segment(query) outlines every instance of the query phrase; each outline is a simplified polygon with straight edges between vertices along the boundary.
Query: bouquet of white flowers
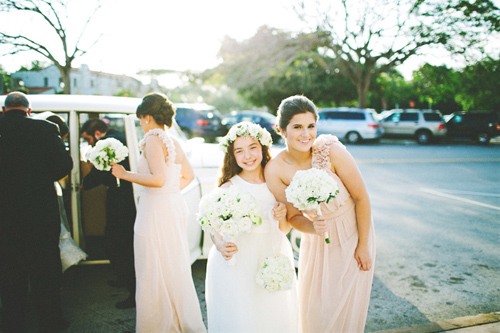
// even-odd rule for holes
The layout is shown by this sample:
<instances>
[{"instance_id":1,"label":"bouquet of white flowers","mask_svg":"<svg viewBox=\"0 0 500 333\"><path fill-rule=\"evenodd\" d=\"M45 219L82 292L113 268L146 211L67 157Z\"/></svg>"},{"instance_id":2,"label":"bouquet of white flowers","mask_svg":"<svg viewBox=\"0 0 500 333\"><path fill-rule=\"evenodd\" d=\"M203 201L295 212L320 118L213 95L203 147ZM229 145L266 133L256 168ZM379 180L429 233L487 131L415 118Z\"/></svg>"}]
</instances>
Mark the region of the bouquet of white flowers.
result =
<instances>
[{"instance_id":1,"label":"bouquet of white flowers","mask_svg":"<svg viewBox=\"0 0 500 333\"><path fill-rule=\"evenodd\" d=\"M275 256L266 258L262 264L256 276L256 281L258 285L267 290L273 292L283 290L290 290L292 287L293 277L295 273L294 269L288 257L282 254L280 254Z\"/></svg>"},{"instance_id":2,"label":"bouquet of white flowers","mask_svg":"<svg viewBox=\"0 0 500 333\"><path fill-rule=\"evenodd\" d=\"M128 148L125 146L118 140L114 138L106 138L108 139L98 140L94 147L89 150L86 156L89 161L99 170L103 171L107 171L111 170L111 163L118 163L125 159L128 155ZM121 179L117 178L117 187L120 187L120 180Z\"/></svg>"},{"instance_id":3,"label":"bouquet of white flowers","mask_svg":"<svg viewBox=\"0 0 500 333\"><path fill-rule=\"evenodd\" d=\"M203 196L200 202L197 218L204 231L214 234L218 232L222 233L226 239L231 240L235 238L242 233L250 231L253 227L261 225L262 219L259 215L258 207L254 198L251 194L241 191L237 186L232 186L228 188L218 188L207 195ZM234 256L228 263L234 266Z\"/></svg>"},{"instance_id":4,"label":"bouquet of white flowers","mask_svg":"<svg viewBox=\"0 0 500 333\"><path fill-rule=\"evenodd\" d=\"M300 170L296 172L290 184L285 191L287 200L291 203L298 209L302 211L316 209L317 215L322 215L319 203L324 202L328 203L330 199L334 198L339 192L336 181L323 170L314 168L306 170ZM330 243L327 231L325 234L325 242Z\"/></svg>"}]
</instances>

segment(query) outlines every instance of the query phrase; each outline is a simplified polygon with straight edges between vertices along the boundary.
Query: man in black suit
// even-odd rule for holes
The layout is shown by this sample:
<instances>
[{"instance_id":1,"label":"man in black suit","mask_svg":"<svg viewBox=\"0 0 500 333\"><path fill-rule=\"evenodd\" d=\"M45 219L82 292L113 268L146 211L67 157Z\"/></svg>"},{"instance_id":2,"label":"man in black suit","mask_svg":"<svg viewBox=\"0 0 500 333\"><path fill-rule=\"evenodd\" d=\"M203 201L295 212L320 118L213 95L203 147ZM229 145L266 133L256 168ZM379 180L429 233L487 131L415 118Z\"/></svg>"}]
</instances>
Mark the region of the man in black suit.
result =
<instances>
[{"instance_id":1,"label":"man in black suit","mask_svg":"<svg viewBox=\"0 0 500 333\"><path fill-rule=\"evenodd\" d=\"M69 325L62 317L60 294L62 271L59 246L60 222L58 202L54 182L66 176L71 171L73 164L71 157L59 135L58 127L51 122L29 118L31 110L28 98L22 92L12 92L5 98L4 116L0 121L0 293L3 307L1 329L6 332L23 332L28 299L29 288L39 316L38 324L41 332L55 332L66 329Z\"/></svg>"},{"instance_id":2,"label":"man in black suit","mask_svg":"<svg viewBox=\"0 0 500 333\"><path fill-rule=\"evenodd\" d=\"M108 255L112 266L118 277L118 281L109 281L109 284L116 287L125 287L129 290L130 294L126 300L116 303L116 307L120 309L135 307L135 276L133 242L136 211L135 202L131 183L121 179L121 186L117 187L116 179L111 173L111 171L102 171L92 168L88 175L83 179L83 189L89 190L101 184L107 186L106 203L106 225L105 229L106 251ZM118 131L109 128L107 124L101 119L90 119L81 127L81 135L90 145L94 146L98 140L109 138L115 138L126 146L126 139L124 135ZM130 169L128 158L119 163L129 170Z\"/></svg>"}]
</instances>

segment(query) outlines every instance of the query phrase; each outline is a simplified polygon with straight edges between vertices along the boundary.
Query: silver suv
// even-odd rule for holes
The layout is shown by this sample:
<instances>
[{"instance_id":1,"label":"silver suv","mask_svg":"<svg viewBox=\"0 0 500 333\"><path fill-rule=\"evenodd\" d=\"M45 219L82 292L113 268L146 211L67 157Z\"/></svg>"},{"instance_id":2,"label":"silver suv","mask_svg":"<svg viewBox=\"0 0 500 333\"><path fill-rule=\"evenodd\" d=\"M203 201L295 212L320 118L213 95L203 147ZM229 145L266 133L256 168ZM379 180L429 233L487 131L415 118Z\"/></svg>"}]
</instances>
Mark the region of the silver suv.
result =
<instances>
[{"instance_id":1,"label":"silver suv","mask_svg":"<svg viewBox=\"0 0 500 333\"><path fill-rule=\"evenodd\" d=\"M384 128L384 137L406 137L413 138L420 144L427 144L437 139L443 139L446 135L446 129L444 120L440 112L436 110L401 109L393 109L395 110L390 110L381 122Z\"/></svg>"},{"instance_id":2,"label":"silver suv","mask_svg":"<svg viewBox=\"0 0 500 333\"><path fill-rule=\"evenodd\" d=\"M366 139L379 139L382 135L384 131L378 120L378 119L375 109L367 109L342 107L340 108L329 108L319 110L319 119L317 123L317 128L318 134L331 134L348 143L356 143Z\"/></svg>"}]
</instances>

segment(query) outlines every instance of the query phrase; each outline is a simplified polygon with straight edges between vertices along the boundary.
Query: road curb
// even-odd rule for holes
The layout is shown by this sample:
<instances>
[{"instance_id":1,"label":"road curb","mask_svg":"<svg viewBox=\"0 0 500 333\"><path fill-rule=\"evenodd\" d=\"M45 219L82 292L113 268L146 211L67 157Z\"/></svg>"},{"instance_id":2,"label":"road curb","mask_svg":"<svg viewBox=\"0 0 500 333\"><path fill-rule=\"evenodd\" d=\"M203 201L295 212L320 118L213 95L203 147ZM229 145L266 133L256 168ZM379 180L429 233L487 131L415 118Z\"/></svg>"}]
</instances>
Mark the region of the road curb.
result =
<instances>
[{"instance_id":1,"label":"road curb","mask_svg":"<svg viewBox=\"0 0 500 333\"><path fill-rule=\"evenodd\" d=\"M407 327L378 331L373 333L405 333L409 332L428 333L434 333L441 332L450 331L463 328L471 327L500 322L500 312L492 312L494 313L475 315L477 316L471 316L461 317L449 320L441 321Z\"/></svg>"}]
</instances>

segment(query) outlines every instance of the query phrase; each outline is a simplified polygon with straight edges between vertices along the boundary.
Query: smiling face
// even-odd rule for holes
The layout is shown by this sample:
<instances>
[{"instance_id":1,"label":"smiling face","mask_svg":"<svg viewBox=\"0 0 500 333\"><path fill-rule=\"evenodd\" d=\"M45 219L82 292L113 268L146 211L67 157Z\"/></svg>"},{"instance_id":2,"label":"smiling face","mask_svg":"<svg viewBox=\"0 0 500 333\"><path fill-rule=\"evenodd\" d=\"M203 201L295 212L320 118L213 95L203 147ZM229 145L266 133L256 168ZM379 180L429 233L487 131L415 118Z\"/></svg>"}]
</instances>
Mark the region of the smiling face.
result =
<instances>
[{"instance_id":1,"label":"smiling face","mask_svg":"<svg viewBox=\"0 0 500 333\"><path fill-rule=\"evenodd\" d=\"M310 150L315 139L317 135L316 120L314 114L310 112L300 113L293 116L290 122L287 126L284 132L284 136L286 140L287 146L290 149L301 151L305 152Z\"/></svg>"},{"instance_id":2,"label":"smiling face","mask_svg":"<svg viewBox=\"0 0 500 333\"><path fill-rule=\"evenodd\" d=\"M236 162L240 168L246 171L253 171L257 169L262 168L261 164L263 156L262 153L262 147L258 141L254 139L250 136L236 138L233 145L233 151Z\"/></svg>"}]
</instances>

